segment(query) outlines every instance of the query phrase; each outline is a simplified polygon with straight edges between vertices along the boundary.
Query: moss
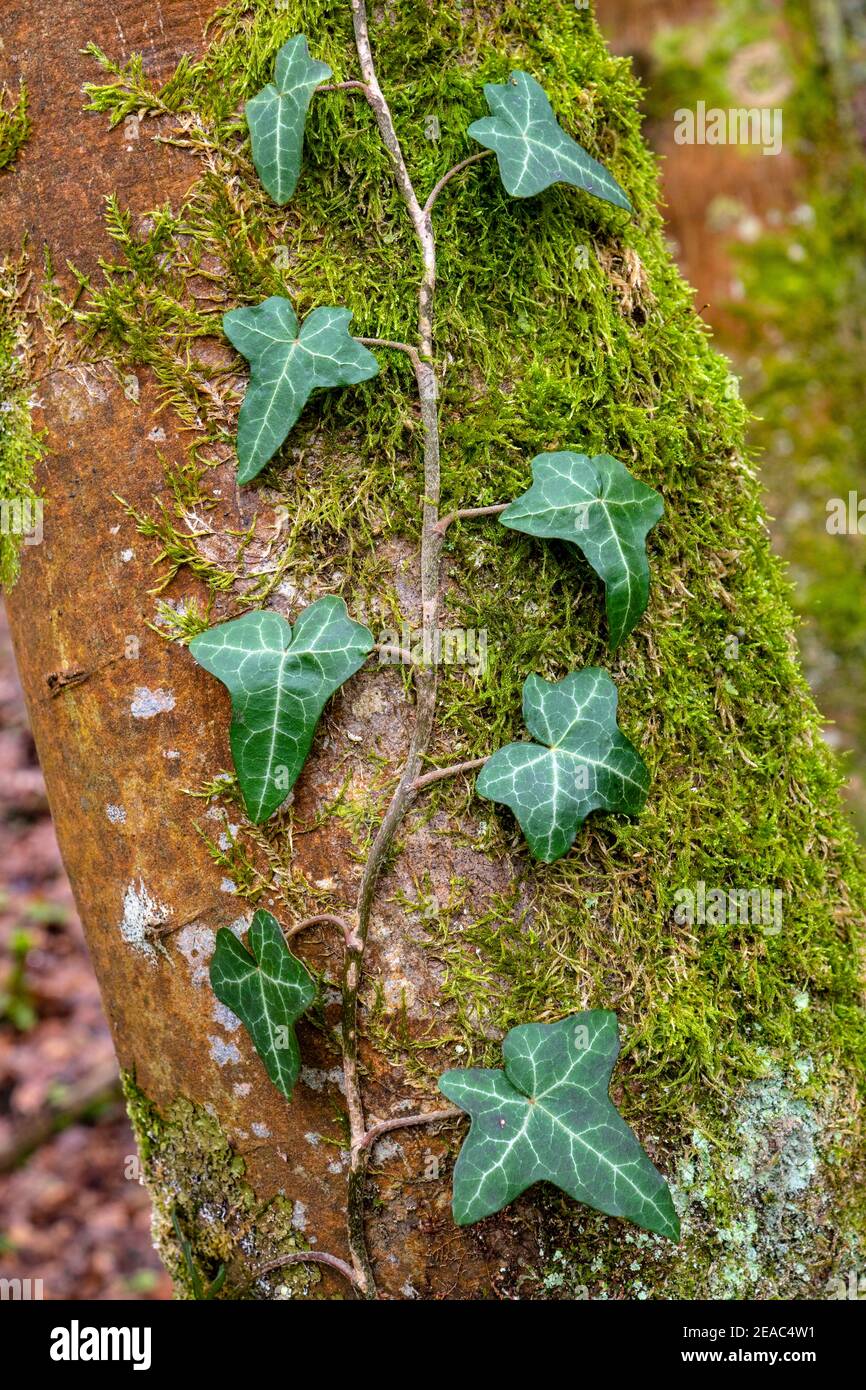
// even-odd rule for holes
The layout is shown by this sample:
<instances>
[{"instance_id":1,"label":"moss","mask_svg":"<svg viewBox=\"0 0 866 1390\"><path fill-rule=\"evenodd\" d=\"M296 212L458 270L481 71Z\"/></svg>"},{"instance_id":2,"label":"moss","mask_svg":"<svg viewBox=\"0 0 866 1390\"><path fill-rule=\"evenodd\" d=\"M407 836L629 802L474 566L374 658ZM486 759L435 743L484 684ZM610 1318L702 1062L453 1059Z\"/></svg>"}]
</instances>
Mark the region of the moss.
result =
<instances>
[{"instance_id":1,"label":"moss","mask_svg":"<svg viewBox=\"0 0 866 1390\"><path fill-rule=\"evenodd\" d=\"M19 88L17 99L12 98L5 85L0 93L0 171L10 169L14 164L22 147L29 137L31 126L28 110L28 96L26 86L22 83Z\"/></svg>"},{"instance_id":2,"label":"moss","mask_svg":"<svg viewBox=\"0 0 866 1390\"><path fill-rule=\"evenodd\" d=\"M35 479L37 465L43 453L41 438L33 429L30 406L30 344L23 304L28 278L26 258L23 252L21 258L0 261L0 417L0 507L3 513L0 528L0 586L12 586L19 572L21 546L26 542L33 543L41 531L40 511L42 503Z\"/></svg>"},{"instance_id":3,"label":"moss","mask_svg":"<svg viewBox=\"0 0 866 1390\"><path fill-rule=\"evenodd\" d=\"M665 497L665 517L649 542L654 587L647 618L615 658L606 651L602 589L585 565L558 547L520 538L491 522L452 526L446 541L449 622L487 631L487 670L443 667L435 762L483 754L520 732L520 687L531 670L555 679L586 664L607 664L621 688L621 721L654 773L648 807L636 823L595 816L567 858L549 867L531 862L513 821L453 782L436 786L411 820L447 840L517 864L512 891L494 894L462 885L417 930L444 964L442 1034L423 1033L368 988L374 1040L415 1074L470 1057L491 1061L508 1026L596 1005L617 1009L625 1039L617 1080L621 1110L668 1168L697 1130L715 1143L730 1124L729 1099L808 1054L818 1059L810 1087L824 1096L862 1076L865 1034L854 951L865 888L853 838L839 806L840 771L821 739L819 718L796 661L788 580L771 552L757 483L743 448L746 414L671 262L658 210L657 169L640 136L636 86L626 63L608 54L589 15L570 4L523 0L494 17L469 5L429 7L418 0L389 13L388 41L375 46L414 178L423 190L470 149L465 127L483 111L481 85L520 65L542 77L567 126L625 185L637 209L632 220L567 187L521 203L504 195L491 161L473 168L436 208L439 267L437 349L447 368L443 389L443 509L504 501L529 485L529 458L554 447L613 452ZM91 90L91 104L116 122L132 110L153 110L164 138L182 117L184 144L203 156L204 172L180 207L158 209L138 227L112 202L108 226L119 253L73 307L83 350L149 369L194 436L190 457L205 498L209 468L229 458L242 378L218 331L223 310L280 291L304 314L319 303L348 304L360 334L406 339L413 323L418 258L366 107L341 93L313 102L302 181L289 208L273 208L254 178L239 105L267 79L277 47L301 29L340 79L355 75L349 18L343 4L235 2L215 22L210 50L152 95L135 65ZM281 582L343 592L354 612L402 617L383 559L418 540L418 435L409 370L400 355L383 352L379 379L314 401L253 496L291 519L279 559ZM751 924L681 927L672 917L677 887L766 887L784 894L784 929L774 936ZM266 826L240 830L265 878L275 875L297 905L311 897L291 868L291 809ZM608 1223L542 1196L551 1230L580 1230L585 1268L621 1266ZM227 571L210 574L191 537L179 551L157 521L153 534L173 575L187 565L217 594L231 584L240 603L253 602ZM336 803L361 854L374 812L345 797ZM691 1246L676 1267L701 1288ZM668 1277L676 1257L653 1246L653 1264ZM427 116L438 116L441 138L424 138ZM382 788L379 750L369 760Z\"/></svg>"},{"instance_id":4,"label":"moss","mask_svg":"<svg viewBox=\"0 0 866 1390\"><path fill-rule=\"evenodd\" d=\"M153 1205L153 1238L174 1283L175 1297L193 1298L197 1295L191 1267L205 1290L217 1280L219 1298L242 1299L307 1297L320 1278L310 1266L297 1265L266 1276L257 1276L256 1269L280 1256L307 1248L292 1224L293 1204L282 1195L262 1204L245 1178L245 1160L233 1151L216 1121L204 1108L180 1098L161 1114L137 1085L131 1073L122 1074L126 1102Z\"/></svg>"}]
</instances>

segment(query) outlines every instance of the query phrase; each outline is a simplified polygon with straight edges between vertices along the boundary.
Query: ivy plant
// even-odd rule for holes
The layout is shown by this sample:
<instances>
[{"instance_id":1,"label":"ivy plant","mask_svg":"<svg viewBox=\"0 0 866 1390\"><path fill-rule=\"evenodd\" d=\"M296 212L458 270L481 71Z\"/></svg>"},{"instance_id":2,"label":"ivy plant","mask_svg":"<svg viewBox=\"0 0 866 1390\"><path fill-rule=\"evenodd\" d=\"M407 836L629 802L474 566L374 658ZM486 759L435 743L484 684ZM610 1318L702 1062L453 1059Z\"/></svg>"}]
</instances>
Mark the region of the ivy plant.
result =
<instances>
[{"instance_id":1,"label":"ivy plant","mask_svg":"<svg viewBox=\"0 0 866 1390\"><path fill-rule=\"evenodd\" d=\"M274 80L245 104L245 110L256 171L269 195L279 205L285 205L294 194L300 173L306 117L313 94L317 87L333 74L327 65L310 57L306 37L300 34L284 44L277 54Z\"/></svg>"},{"instance_id":2,"label":"ivy plant","mask_svg":"<svg viewBox=\"0 0 866 1390\"><path fill-rule=\"evenodd\" d=\"M442 1093L471 1116L470 1131L460 1150L453 1174L453 1216L458 1225L471 1224L500 1210L541 1179L553 1183L575 1199L608 1215L625 1217L644 1228L677 1240L680 1224L667 1185L609 1098L608 1086L619 1049L617 1018L613 1012L597 1010L574 1015L552 1024L533 1023L512 1028L502 1042L503 1069L472 1068L448 1071L438 1081Z\"/></svg>"},{"instance_id":3,"label":"ivy plant","mask_svg":"<svg viewBox=\"0 0 866 1390\"><path fill-rule=\"evenodd\" d=\"M223 928L218 931L210 969L211 984L217 998L242 1020L273 1083L285 1097L290 1099L300 1071L300 1055L294 1024L316 999L316 987L306 967L289 950L279 924L269 912L259 909L254 915L248 932L249 951L245 948L231 930Z\"/></svg>"},{"instance_id":4,"label":"ivy plant","mask_svg":"<svg viewBox=\"0 0 866 1390\"><path fill-rule=\"evenodd\" d=\"M520 197L536 195L558 181L571 184L630 212L631 203L621 186L605 167L593 158L559 125L545 91L533 77L519 70L512 72L507 84L485 84L484 93L491 115L470 124L468 134L496 154L502 183L510 195Z\"/></svg>"},{"instance_id":5,"label":"ivy plant","mask_svg":"<svg viewBox=\"0 0 866 1390\"><path fill-rule=\"evenodd\" d=\"M586 668L554 683L532 674L523 686L523 717L527 729L537 742L514 742L497 751L486 762L475 784L479 795L507 805L516 815L534 857L550 863L568 852L585 817L596 808L636 815L643 807L649 784L649 773L641 757L616 724L618 690L607 673L599 668Z\"/></svg>"},{"instance_id":6,"label":"ivy plant","mask_svg":"<svg viewBox=\"0 0 866 1390\"><path fill-rule=\"evenodd\" d=\"M679 1228L666 1186L606 1095L618 1044L615 1015L598 1011L550 1024L524 1024L504 1040L504 1071L472 1069L445 1073L439 1085L458 1108L397 1116L367 1128L361 1081L359 1012L365 952L378 879L409 807L427 783L483 765L476 791L513 809L535 857L551 862L567 852L583 820L594 808L633 814L642 807L649 783L647 767L616 723L617 689L606 672L592 667L551 683L533 674L523 686L524 721L535 742L514 743L472 763L424 772L436 714L436 667L414 662L415 723L406 760L361 869L356 908L344 916L322 911L291 926L291 938L315 923L337 929L343 945L341 1045L349 1130L347 1225L349 1261L316 1249L286 1255L279 1263L318 1261L341 1271L362 1297L377 1296L365 1233L365 1173L374 1140L389 1129L473 1117L455 1169L454 1215L461 1225L498 1210L531 1184L545 1178L583 1202L675 1238ZM609 455L549 454L534 459L532 489L513 502L439 516L441 375L433 341L436 258L432 211L444 188L492 150L507 191L520 198L540 193L552 183L567 182L626 210L631 204L616 179L561 129L541 85L524 72L484 89L491 113L467 131L486 148L445 171L422 203L406 162L388 102L376 78L365 0L352 0L352 19L361 77L321 87L331 70L311 57L304 35L290 40L277 55L275 80L246 105L253 159L264 186L282 206L298 183L307 109L316 89L357 94L368 103L421 253L416 343L350 336L347 308L314 308L300 327L290 300L280 296L225 314L225 334L250 365L251 376L237 423L238 482L249 482L275 456L314 389L361 382L379 371L369 345L405 352L415 372L422 449L420 591L424 652L435 649L441 601L441 549L446 528L457 517L500 514L503 525L539 536L563 536L581 549L606 584L611 643L615 646L631 632L647 602L646 534L662 513L660 498ZM305 607L293 625L272 611L252 612L203 632L189 643L194 658L229 689L232 704L231 749L249 819L259 823L277 811L302 771L325 701L361 667L373 647L372 633L349 617L342 599L329 595ZM300 1065L293 1025L315 995L312 981L270 914L256 912L247 950L231 931L220 931L211 971L214 992L242 1019L275 1085L290 1098Z\"/></svg>"},{"instance_id":7,"label":"ivy plant","mask_svg":"<svg viewBox=\"0 0 866 1390\"><path fill-rule=\"evenodd\" d=\"M188 644L194 659L227 687L232 701L231 750L245 807L252 822L263 822L286 800L308 756L320 715L329 697L362 666L374 645L371 631L350 619L343 599L327 595L303 609L293 628L280 614L266 610L251 612L201 633Z\"/></svg>"},{"instance_id":8,"label":"ivy plant","mask_svg":"<svg viewBox=\"0 0 866 1390\"><path fill-rule=\"evenodd\" d=\"M336 307L320 307L311 312L300 327L290 300L280 296L272 296L257 306L229 311L223 318L223 328L232 345L250 362L251 378L239 415L237 442L239 483L246 483L256 476L282 445L314 389L359 383L377 375L379 368L373 353L347 333L352 311Z\"/></svg>"},{"instance_id":9,"label":"ivy plant","mask_svg":"<svg viewBox=\"0 0 866 1390\"><path fill-rule=\"evenodd\" d=\"M605 584L610 647L615 648L629 635L647 606L649 590L649 568L646 553L646 536L663 514L663 501L657 492L633 477L624 464L607 454L592 457L571 451L541 454L532 460L533 487L507 507L499 519L502 525L537 537L558 538L578 548Z\"/></svg>"}]
</instances>

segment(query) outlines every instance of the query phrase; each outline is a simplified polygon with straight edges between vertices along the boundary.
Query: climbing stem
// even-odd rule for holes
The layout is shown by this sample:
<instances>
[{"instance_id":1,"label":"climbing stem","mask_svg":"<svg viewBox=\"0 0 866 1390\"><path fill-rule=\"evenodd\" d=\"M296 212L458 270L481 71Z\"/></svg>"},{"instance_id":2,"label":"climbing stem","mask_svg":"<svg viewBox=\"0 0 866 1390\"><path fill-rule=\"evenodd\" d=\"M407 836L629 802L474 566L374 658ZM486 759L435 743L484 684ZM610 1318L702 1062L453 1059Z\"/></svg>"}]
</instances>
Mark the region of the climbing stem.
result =
<instances>
[{"instance_id":1,"label":"climbing stem","mask_svg":"<svg viewBox=\"0 0 866 1390\"><path fill-rule=\"evenodd\" d=\"M344 940L348 940L352 933L352 927L341 918L333 914L323 913L311 916L295 924L285 932L286 939L290 940L300 933L312 927L319 925L327 925L332 926L340 932Z\"/></svg>"},{"instance_id":2,"label":"climbing stem","mask_svg":"<svg viewBox=\"0 0 866 1390\"><path fill-rule=\"evenodd\" d=\"M415 780L413 789L417 791L428 785L440 780L475 770L483 766L488 761L487 756L466 761L440 769L432 770L419 776Z\"/></svg>"},{"instance_id":3,"label":"climbing stem","mask_svg":"<svg viewBox=\"0 0 866 1390\"><path fill-rule=\"evenodd\" d=\"M359 337L355 340L368 347L383 347L401 351L410 357L417 373L419 360L419 354L415 347L396 340L371 337Z\"/></svg>"},{"instance_id":4,"label":"climbing stem","mask_svg":"<svg viewBox=\"0 0 866 1390\"><path fill-rule=\"evenodd\" d=\"M434 186L424 206L423 211L428 216L445 186L457 175L470 166L490 156L494 151L485 149L466 158L451 168Z\"/></svg>"},{"instance_id":5,"label":"climbing stem","mask_svg":"<svg viewBox=\"0 0 866 1390\"><path fill-rule=\"evenodd\" d=\"M350 1131L351 1156L348 1183L348 1244L357 1285L366 1298L376 1298L375 1280L368 1255L364 1227L365 1177L369 1149L360 1080L358 1009L364 954L376 884L399 825L415 793L415 786L434 727L437 676L435 665L421 665L415 672L416 714L405 766L377 833L362 873L357 906L357 924L345 947L342 987L342 1031L345 1087ZM365 92L393 169L394 176L420 247L422 270L418 293L418 349L409 351L416 377L423 434L423 490L420 574L422 634L433 636L438 623L439 567L442 539L437 530L440 483L440 456L438 426L438 387L433 360L433 304L436 276L435 245L429 211L421 206L406 165L390 109L379 85L370 43L365 0L352 0L353 27ZM406 346L386 341L387 346Z\"/></svg>"},{"instance_id":6,"label":"climbing stem","mask_svg":"<svg viewBox=\"0 0 866 1390\"><path fill-rule=\"evenodd\" d=\"M483 507L471 508L458 510L447 515L437 522L436 527L437 533L442 537L453 521L496 515L504 511L510 504L505 503Z\"/></svg>"},{"instance_id":7,"label":"climbing stem","mask_svg":"<svg viewBox=\"0 0 866 1390\"><path fill-rule=\"evenodd\" d=\"M380 1122L370 1127L362 1138L359 1148L368 1149L383 1135L397 1129L427 1124L431 1124L461 1117L465 1113L458 1108L451 1107L437 1111L398 1117Z\"/></svg>"},{"instance_id":8,"label":"climbing stem","mask_svg":"<svg viewBox=\"0 0 866 1390\"><path fill-rule=\"evenodd\" d=\"M276 1270L296 1264L305 1263L319 1263L336 1270L344 1276L353 1287L363 1292L353 1268L340 1258L324 1251L304 1251L292 1253L274 1260L260 1267L256 1273L258 1278Z\"/></svg>"},{"instance_id":9,"label":"climbing stem","mask_svg":"<svg viewBox=\"0 0 866 1390\"><path fill-rule=\"evenodd\" d=\"M357 91L361 93L369 99L371 94L365 83L357 80L348 80L332 83L326 83L322 84L316 88L317 93L323 93L349 91Z\"/></svg>"}]
</instances>

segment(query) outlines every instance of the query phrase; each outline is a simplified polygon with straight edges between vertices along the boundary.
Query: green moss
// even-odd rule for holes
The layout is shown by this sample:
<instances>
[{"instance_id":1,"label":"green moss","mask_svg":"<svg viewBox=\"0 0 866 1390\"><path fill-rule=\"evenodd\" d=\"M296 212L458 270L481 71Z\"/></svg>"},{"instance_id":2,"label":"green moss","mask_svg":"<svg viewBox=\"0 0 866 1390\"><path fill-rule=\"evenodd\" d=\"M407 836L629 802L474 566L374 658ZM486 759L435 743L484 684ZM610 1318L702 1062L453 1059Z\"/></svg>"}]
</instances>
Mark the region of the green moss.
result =
<instances>
[{"instance_id":1,"label":"green moss","mask_svg":"<svg viewBox=\"0 0 866 1390\"><path fill-rule=\"evenodd\" d=\"M41 499L35 483L36 468L43 451L40 436L33 430L30 409L29 336L22 302L28 278L24 254L17 260L7 259L0 262L0 413L0 507L2 514L0 525L0 586L12 586L19 572L21 545L27 541L33 543L41 531Z\"/></svg>"},{"instance_id":2,"label":"green moss","mask_svg":"<svg viewBox=\"0 0 866 1390\"><path fill-rule=\"evenodd\" d=\"M31 125L28 113L28 96L26 86L22 83L19 88L17 99L12 98L5 85L0 93L0 171L11 168L14 164L21 148L29 137Z\"/></svg>"},{"instance_id":3,"label":"green moss","mask_svg":"<svg viewBox=\"0 0 866 1390\"><path fill-rule=\"evenodd\" d=\"M624 1031L624 1059L616 1073L622 1111L668 1169L695 1132L719 1138L730 1099L775 1068L786 1075L805 1053L819 1060L810 1085L824 1095L862 1072L865 1036L854 947L865 882L839 804L840 772L820 737L820 722L796 660L788 583L770 549L757 483L743 450L745 416L725 363L712 352L663 239L655 164L642 142L631 70L605 50L589 15L570 4L523 0L494 17L470 8L416 2L389 15L386 43L374 34L381 83L390 96L413 176L422 190L471 149L465 127L483 111L482 84L519 65L541 76L567 126L624 184L637 209L632 220L567 187L521 203L504 195L491 161L473 168L444 195L436 211L439 266L436 349L443 364L443 509L504 501L529 485L529 458L554 447L612 452L665 497L665 517L649 541L653 588L648 615L615 659L605 649L602 587L581 560L488 522L457 525L447 532L448 622L487 631L488 669L443 666L434 762L481 755L519 733L521 684L532 670L554 679L584 664L608 664L621 690L621 723L654 772L648 809L636 823L595 816L566 859L548 867L531 862L512 819L470 796L462 782L438 784L411 819L454 845L515 858L513 889L494 893L454 881L451 901L418 916L417 934L444 963L445 1023L420 1038L405 1010L387 1007L371 981L367 999L373 1039L418 1077L470 1056L491 1061L507 1027L592 1006L616 1008ZM83 349L148 368L193 434L196 487L205 499L209 467L228 459L242 377L218 330L223 310L280 291L304 314L322 302L348 304L358 334L411 338L419 259L366 106L341 93L314 100L299 191L288 209L273 208L254 178L239 105L267 79L277 47L300 29L341 80L356 73L347 8L317 0L280 6L236 0L215 23L211 49L150 98L134 65L91 93L92 105L117 120L140 108L184 117L184 139L208 164L181 207L160 209L138 227L112 202L108 224L119 254L73 308ZM279 575L302 593L312 581L343 593L356 613L402 618L393 585L393 554L414 567L419 518L419 438L410 371L400 355L383 352L378 380L315 400L252 496L287 516ZM749 924L685 927L674 922L675 890L698 884L781 890L785 923L777 936ZM291 810L268 825L240 831L264 875L299 907L313 897L291 868ZM621 1269L607 1222L542 1199L552 1229L581 1230L581 1261ZM212 574L188 534L181 545L154 523L169 577L188 565L213 591L235 592L244 567ZM690 1247L678 1269L698 1287L719 1248L717 1236L694 1227L702 1255ZM345 797L328 812L344 816L359 855L370 835L372 811ZM653 1268L668 1272L675 1257L653 1245ZM439 118L441 139L424 138L429 115Z\"/></svg>"},{"instance_id":4,"label":"green moss","mask_svg":"<svg viewBox=\"0 0 866 1390\"><path fill-rule=\"evenodd\" d=\"M263 1204L245 1179L245 1160L233 1151L215 1119L204 1108L179 1098L162 1115L137 1085L132 1074L124 1073L122 1079L127 1106L153 1205L154 1240L174 1283L175 1298L196 1298L193 1268L204 1288L223 1277L217 1297L245 1299L307 1297L320 1276L309 1266L299 1265L258 1277L259 1267L286 1254L307 1248L292 1225L293 1203L280 1195Z\"/></svg>"}]
</instances>

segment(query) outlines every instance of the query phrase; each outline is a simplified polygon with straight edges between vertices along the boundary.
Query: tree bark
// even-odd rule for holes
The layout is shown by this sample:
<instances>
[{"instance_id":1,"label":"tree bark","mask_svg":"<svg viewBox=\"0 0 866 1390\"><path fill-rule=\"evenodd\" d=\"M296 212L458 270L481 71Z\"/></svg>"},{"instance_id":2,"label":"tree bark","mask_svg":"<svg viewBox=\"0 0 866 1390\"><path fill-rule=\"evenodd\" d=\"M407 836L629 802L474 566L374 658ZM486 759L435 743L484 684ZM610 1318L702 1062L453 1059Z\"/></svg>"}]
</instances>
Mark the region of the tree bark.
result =
<instances>
[{"instance_id":1,"label":"tree bark","mask_svg":"<svg viewBox=\"0 0 866 1390\"><path fill-rule=\"evenodd\" d=\"M653 553L652 606L622 656L605 654L600 596L584 573L568 572L569 598L544 580L542 551L529 547L516 574L492 517L465 522L443 565L446 617L457 626L466 602L485 617L519 734L519 683L536 668L557 677L582 664L609 665L620 685L626 725L655 771L650 807L635 828L590 820L564 867L532 865L511 822L471 796L471 781L436 784L437 802L418 800L376 887L361 997L361 1076L368 1124L440 1107L435 1076L473 1054L496 1066L503 1021L552 1020L577 1007L616 1007L630 1043L614 1077L623 1113L674 1186L685 1217L682 1247L645 1237L540 1188L474 1229L450 1221L450 1171L463 1121L402 1130L373 1147L364 1228L382 1297L805 1297L846 1269L851 1189L822 1161L843 1113L847 1161L855 1163L855 928L863 890L814 713L790 653L790 617L741 448L742 422L663 247L651 163L637 135L636 96L626 70L606 58L590 17L569 4L429 6L401 3L371 14L371 43L409 162L425 195L436 179L422 119L436 113L449 140L481 111L482 61L553 72L578 43L591 69L567 87L573 123L597 99L588 125L636 188L636 231L566 193L543 228L554 250L536 263L539 301L520 271L496 273L473 326L515 340L510 373L489 381L477 341L461 342L456 314L465 290L451 242L456 218L472 278L474 219L516 218L511 244L518 259L542 231L541 212L507 207L486 161L443 194L438 356L452 355L439 419L451 484L443 511L494 505L515 494L515 468L545 449L604 443L666 497L665 531ZM237 807L190 796L229 767L227 696L155 622L158 543L137 532L118 495L140 516L174 505L166 469L183 467L199 435L161 397L154 371L65 326L58 349L35 289L23 307L36 343L33 422L44 431L45 542L28 548L9 604L19 664L54 817L126 1081L163 1255L182 1293L227 1271L218 1297L318 1297L348 1289L334 1264L282 1262L308 1248L346 1260L347 1135L339 1047L339 945L327 928L304 934L298 953L327 979L321 1011L298 1029L305 1069L290 1107L272 1088L248 1041L214 1001L206 972L216 930L269 905L285 926L318 911L352 916L368 839L405 764L416 714L398 667L366 668L330 706L290 807L262 832L245 825ZM208 163L240 210L254 176L237 135L234 155L152 142L150 133L191 135L187 113L116 125L82 107L82 83L105 80L81 50L94 41L119 63L141 51L147 81L165 80L184 54L201 55L215 4L58 1L47 9L10 0L3 63L30 87L33 135L3 187L4 244L12 254L25 234L35 270L46 246L69 293L69 262L101 286L100 260L117 259L104 227L108 193L138 218L167 201L178 209ZM360 449L355 400L332 415L313 401L300 458L287 445L284 476L238 491L231 451L209 440L207 531L192 546L209 565L239 570L233 587L211 587L184 565L165 596L212 604L211 622L232 616L283 543L279 526ZM392 479L418 506L394 523L392 495L377 473L372 550L408 621L419 623L420 421L411 382L388 362L384 391L407 400ZM674 923L673 889L697 882L781 888L793 906L782 936ZM321 257L319 303L349 303L352 262L305 242L304 216L338 177L319 127L310 134L306 192L267 232L290 251L286 287L304 279L303 254ZM349 196L367 204L370 236L350 245L356 261L389 253L383 225L402 216L367 108L340 95L342 118L363 130ZM311 566L267 599L290 618L350 568L337 525L314 521ZM478 725L498 719L497 695L468 682L463 700L475 724L463 728L452 682L428 767L479 757ZM314 54L341 43L347 80L354 77L349 2L329 5L319 35L308 4L282 6L279 42L303 30ZM477 95L438 88L447 43L430 41L398 63L392 26L410 22L458 42ZM504 444L497 425L534 371L546 393L534 423ZM216 328L201 354L213 365L213 418L234 425L223 377L232 360ZM236 822L258 879L219 866L207 848ZM531 358L561 304L574 354L545 367ZM261 3L245 28L235 7L237 64L264 65L248 26L274 24ZM390 306L386 263L380 302L357 312L353 332L385 337ZM593 248L593 291L563 289L576 242ZM577 389L590 341L599 369L595 403ZM343 593L355 618L376 613L365 581ZM737 630L748 660L723 672L724 640ZM215 298L236 280L204 250ZM509 626L538 627L538 666ZM414 270L416 253L403 227L398 253ZM322 815L350 779L344 814ZM244 291L264 298L260 266ZM466 972L466 1010L451 985ZM466 585L477 543L481 579Z\"/></svg>"}]
</instances>

